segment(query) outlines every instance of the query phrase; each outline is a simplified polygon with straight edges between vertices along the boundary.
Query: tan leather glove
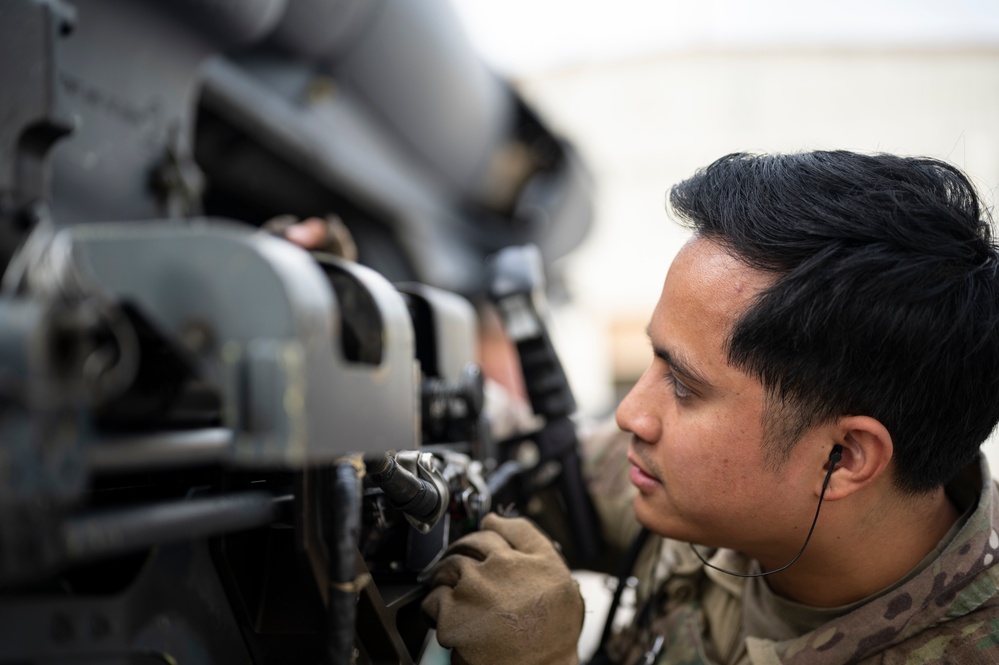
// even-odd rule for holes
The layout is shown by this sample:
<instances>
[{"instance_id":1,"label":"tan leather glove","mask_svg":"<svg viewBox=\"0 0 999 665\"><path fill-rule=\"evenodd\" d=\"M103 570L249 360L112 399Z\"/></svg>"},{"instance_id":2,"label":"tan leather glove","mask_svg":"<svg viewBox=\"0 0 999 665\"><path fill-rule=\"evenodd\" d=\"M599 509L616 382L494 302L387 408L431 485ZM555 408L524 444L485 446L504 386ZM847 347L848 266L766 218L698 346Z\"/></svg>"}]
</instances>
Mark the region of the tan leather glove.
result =
<instances>
[{"instance_id":1,"label":"tan leather glove","mask_svg":"<svg viewBox=\"0 0 999 665\"><path fill-rule=\"evenodd\" d=\"M578 664L577 645L582 627L584 606L578 586L551 540L526 518L507 518L490 513L483 520L481 529L454 542L432 572L430 580L434 588L423 602L423 610L437 623L437 637L441 645L451 648L470 665L574 665Z\"/></svg>"}]
</instances>

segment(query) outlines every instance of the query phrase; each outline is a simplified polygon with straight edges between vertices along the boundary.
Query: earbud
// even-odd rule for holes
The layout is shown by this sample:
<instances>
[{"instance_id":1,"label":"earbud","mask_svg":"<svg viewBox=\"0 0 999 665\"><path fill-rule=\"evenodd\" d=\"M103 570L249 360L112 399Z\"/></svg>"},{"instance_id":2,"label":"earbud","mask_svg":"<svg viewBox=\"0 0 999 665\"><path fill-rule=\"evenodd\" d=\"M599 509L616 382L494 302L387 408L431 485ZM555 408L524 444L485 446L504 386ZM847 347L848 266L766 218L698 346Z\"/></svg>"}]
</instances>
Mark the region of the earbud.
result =
<instances>
[{"instance_id":1,"label":"earbud","mask_svg":"<svg viewBox=\"0 0 999 665\"><path fill-rule=\"evenodd\" d=\"M829 459L830 464L834 466L840 462L842 458L842 454L843 450L841 445L838 444L834 445L830 454Z\"/></svg>"}]
</instances>

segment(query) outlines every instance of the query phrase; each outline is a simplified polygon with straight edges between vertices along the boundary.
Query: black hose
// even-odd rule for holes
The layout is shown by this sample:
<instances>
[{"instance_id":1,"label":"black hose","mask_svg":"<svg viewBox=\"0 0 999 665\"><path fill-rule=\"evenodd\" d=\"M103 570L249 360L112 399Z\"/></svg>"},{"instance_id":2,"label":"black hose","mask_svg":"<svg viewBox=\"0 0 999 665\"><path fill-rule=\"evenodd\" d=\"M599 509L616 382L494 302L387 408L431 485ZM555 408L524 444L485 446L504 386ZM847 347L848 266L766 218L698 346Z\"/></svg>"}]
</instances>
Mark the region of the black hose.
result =
<instances>
[{"instance_id":1,"label":"black hose","mask_svg":"<svg viewBox=\"0 0 999 665\"><path fill-rule=\"evenodd\" d=\"M238 494L181 500L145 506L133 507L68 519L64 526L64 538L67 556L72 560L93 559L143 549L162 543L222 534L262 526L273 521L277 514L276 498L265 492L246 492Z\"/></svg>"},{"instance_id":2,"label":"black hose","mask_svg":"<svg viewBox=\"0 0 999 665\"><path fill-rule=\"evenodd\" d=\"M495 497L504 491L509 483L522 473L528 469L519 462L515 460L508 460L499 466L489 477L487 481L487 492L490 497Z\"/></svg>"},{"instance_id":3,"label":"black hose","mask_svg":"<svg viewBox=\"0 0 999 665\"><path fill-rule=\"evenodd\" d=\"M350 459L338 461L335 467L335 476L328 493L323 494L329 503L329 517L326 521L325 541L328 549L328 574L329 580L327 614L327 662L331 665L339 665L353 662L353 639L356 617L356 602L359 585L357 581L357 557L361 520L362 485L358 466Z\"/></svg>"},{"instance_id":4,"label":"black hose","mask_svg":"<svg viewBox=\"0 0 999 665\"><path fill-rule=\"evenodd\" d=\"M438 490L430 483L416 476L398 464L393 456L387 455L367 464L367 473L370 481L381 489L395 508L421 521L431 520L438 512L442 498Z\"/></svg>"}]
</instances>

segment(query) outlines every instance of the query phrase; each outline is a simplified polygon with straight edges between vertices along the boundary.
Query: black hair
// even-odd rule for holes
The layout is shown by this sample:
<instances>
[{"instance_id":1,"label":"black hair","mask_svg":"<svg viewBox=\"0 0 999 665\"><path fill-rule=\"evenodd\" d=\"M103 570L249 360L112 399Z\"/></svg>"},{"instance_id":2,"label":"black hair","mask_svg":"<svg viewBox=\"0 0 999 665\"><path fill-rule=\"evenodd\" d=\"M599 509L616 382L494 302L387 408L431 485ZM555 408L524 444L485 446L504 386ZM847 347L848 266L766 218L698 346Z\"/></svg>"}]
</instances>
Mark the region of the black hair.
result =
<instances>
[{"instance_id":1,"label":"black hair","mask_svg":"<svg viewBox=\"0 0 999 665\"><path fill-rule=\"evenodd\" d=\"M796 434L780 437L779 452L785 459L805 428L844 415L869 415L889 430L894 444L895 483L902 491L924 492L945 483L974 458L999 419L999 254L993 241L989 215L968 178L958 169L937 159L825 151L775 155L732 154L722 158L671 189L670 204L677 217L700 236L717 243L750 267L774 274L774 280L738 319L729 335L728 362L757 377Z\"/></svg>"}]
</instances>

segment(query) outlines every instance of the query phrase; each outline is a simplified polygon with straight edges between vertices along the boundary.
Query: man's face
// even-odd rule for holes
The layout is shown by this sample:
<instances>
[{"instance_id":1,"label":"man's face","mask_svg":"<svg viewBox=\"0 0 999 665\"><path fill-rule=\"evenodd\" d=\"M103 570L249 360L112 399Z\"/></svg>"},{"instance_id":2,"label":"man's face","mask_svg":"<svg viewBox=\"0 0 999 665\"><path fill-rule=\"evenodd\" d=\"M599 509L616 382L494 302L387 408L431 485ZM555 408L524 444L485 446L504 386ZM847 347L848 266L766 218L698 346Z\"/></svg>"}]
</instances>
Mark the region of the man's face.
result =
<instances>
[{"instance_id":1,"label":"man's face","mask_svg":"<svg viewBox=\"0 0 999 665\"><path fill-rule=\"evenodd\" d=\"M762 423L765 395L761 382L727 363L727 338L736 320L770 279L766 273L751 269L708 240L694 238L680 252L671 266L648 330L654 355L652 363L616 411L619 427L634 434L629 451L631 481L640 489L633 506L640 522L659 534L708 545L730 547L762 554L790 536L786 533L804 528L815 505L811 498L812 475L792 473L796 455L778 470L766 462Z\"/></svg>"}]
</instances>

